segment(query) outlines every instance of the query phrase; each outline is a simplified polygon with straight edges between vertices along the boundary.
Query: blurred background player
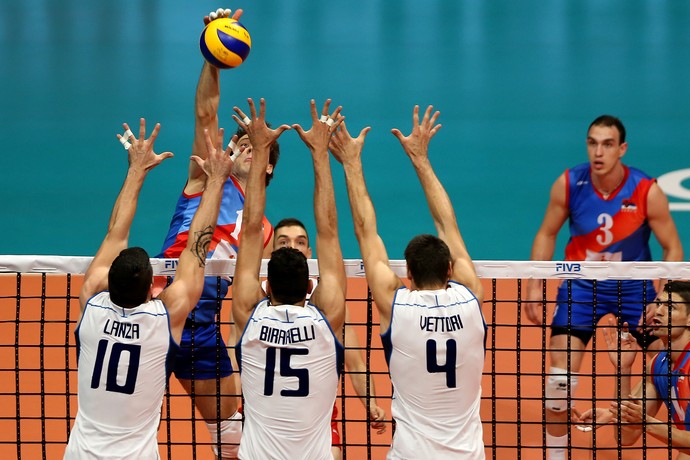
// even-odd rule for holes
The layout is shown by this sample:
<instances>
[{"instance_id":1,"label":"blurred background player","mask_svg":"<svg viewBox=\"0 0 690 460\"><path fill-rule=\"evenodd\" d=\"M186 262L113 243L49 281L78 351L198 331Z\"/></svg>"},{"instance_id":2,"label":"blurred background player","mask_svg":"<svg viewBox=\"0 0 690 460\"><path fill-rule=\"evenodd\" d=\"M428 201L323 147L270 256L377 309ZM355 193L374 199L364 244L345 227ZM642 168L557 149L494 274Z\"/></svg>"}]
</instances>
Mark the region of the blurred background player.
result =
<instances>
[{"instance_id":1,"label":"blurred background player","mask_svg":"<svg viewBox=\"0 0 690 460\"><path fill-rule=\"evenodd\" d=\"M343 164L356 235L364 263L366 277L379 313L382 337L394 390L391 412L397 428L387 458L480 459L485 458L480 415L481 383L485 351L486 327L481 309L483 289L458 228L452 204L445 190L435 174L428 157L428 143L442 126L435 124L440 112L432 113L433 107L429 105L420 122L419 107L415 106L413 113L413 128L410 135L404 137L398 129L392 130L410 159L422 186L438 235L418 235L409 242L404 253L411 285L408 289L391 268L384 244L377 232L375 211L364 181L361 153L365 137L370 128L364 128L355 140L350 136L344 122L333 138L330 148L337 160Z\"/></svg>"},{"instance_id":2,"label":"blurred background player","mask_svg":"<svg viewBox=\"0 0 690 460\"><path fill-rule=\"evenodd\" d=\"M241 414L236 412L239 402L239 392L232 374L233 370L226 346L220 332L217 320L220 314L222 300L226 295L232 280L208 276L200 301L186 322L181 343L181 350L176 360L174 372L183 387L192 397L195 405L206 422L210 434L214 452L222 458L233 458L236 453L238 438L241 433ZM235 258L237 254L249 168L251 163L251 144L247 135L239 128L233 140L237 145L232 174L225 184L219 217L208 254L209 258ZM218 111L220 100L220 70L204 61L197 87L195 101L195 132L192 153L204 159L205 153L204 131L208 130L214 142L218 131ZM160 257L176 259L186 244L192 215L197 207L206 183L205 174L196 164L191 163L188 178L177 204ZM265 173L266 184L270 183L279 155L279 145L275 142L271 147L269 160ZM263 223L263 232L264 257L269 257L272 246L272 227L264 216ZM214 19L230 16L232 11L220 9L204 17L204 25ZM239 9L231 16L238 20L244 11ZM222 444L220 454L218 428Z\"/></svg>"},{"instance_id":3,"label":"blurred background player","mask_svg":"<svg viewBox=\"0 0 690 460\"><path fill-rule=\"evenodd\" d=\"M140 191L148 172L173 154L169 152L154 154L153 147L160 125L155 127L149 139L145 139L145 120L141 119L138 140L125 124L124 144L128 148L129 166L126 178L113 209L107 233L101 246L86 272L80 295L81 316L75 331L78 362L78 411L65 453L65 459L103 458L116 459L159 459L157 434L160 421L162 400L169 376L169 363L177 350L186 317L198 300L202 290L206 255L217 218L223 186L232 168L232 160L221 151L210 153L206 159L191 157L208 176L203 197L192 222L188 242L180 256L174 281L156 299L152 298L153 273L148 254L141 248L127 248L130 229L136 210Z\"/></svg>"},{"instance_id":4,"label":"blurred background player","mask_svg":"<svg viewBox=\"0 0 690 460\"><path fill-rule=\"evenodd\" d=\"M330 135L343 118L339 117L329 124L319 121L312 106L313 127L307 132L301 132L301 136L311 148L315 174L314 201L320 281L309 302L305 304L309 283L309 271L306 258L300 250L284 247L273 252L269 261L266 295L261 287L259 275L261 260L261 219L265 205L265 184L260 175L268 162L268 147L288 125L271 131L264 122L265 104L262 99L258 118L253 101L249 100L251 115L249 121L240 109L234 108L240 117L232 117L248 131L254 149L249 181L243 233L233 287L233 313L240 341L236 349L241 372L245 422L240 449L240 458L278 458L323 459L331 457L330 421L343 358L343 348L339 341L344 321L346 292L346 278L338 234L334 194L327 148Z\"/></svg>"},{"instance_id":5,"label":"blurred background player","mask_svg":"<svg viewBox=\"0 0 690 460\"><path fill-rule=\"evenodd\" d=\"M628 261L651 261L649 238L652 231L662 247L664 261L682 261L683 252L676 227L671 217L667 198L653 179L638 169L624 165L621 161L627 150L625 127L618 118L603 114L589 125L586 142L589 162L565 171L553 184L544 219L534 239L531 254L531 260L552 260L557 234L565 222L569 218L570 237L565 252L565 260ZM593 305L594 289L592 280L577 279L560 285L558 292L557 305L552 321L549 347L550 367L546 390L547 456L550 460L565 460L570 409L568 404L575 392L583 351L586 347L600 318L609 313L630 324L634 335L638 323L645 320L645 306L650 306L657 293L651 281L597 281L596 286L596 305ZM529 279L524 313L533 324L542 325L545 316L542 280ZM618 301L619 285L623 304Z\"/></svg>"}]
</instances>

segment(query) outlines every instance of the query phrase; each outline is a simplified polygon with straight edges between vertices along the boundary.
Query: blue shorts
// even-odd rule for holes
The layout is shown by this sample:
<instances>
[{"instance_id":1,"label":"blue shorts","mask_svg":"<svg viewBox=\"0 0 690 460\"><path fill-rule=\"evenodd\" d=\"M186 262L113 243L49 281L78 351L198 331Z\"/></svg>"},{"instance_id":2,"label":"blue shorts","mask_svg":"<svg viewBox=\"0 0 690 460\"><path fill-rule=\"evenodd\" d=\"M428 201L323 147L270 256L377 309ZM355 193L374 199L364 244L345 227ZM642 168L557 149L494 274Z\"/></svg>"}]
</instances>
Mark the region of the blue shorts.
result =
<instances>
[{"instance_id":1,"label":"blue shorts","mask_svg":"<svg viewBox=\"0 0 690 460\"><path fill-rule=\"evenodd\" d=\"M232 365L228 353L227 348L216 323L204 324L195 324L188 320L183 329L179 352L176 357L173 370L177 379L206 380L229 376L233 373Z\"/></svg>"},{"instance_id":2,"label":"blue shorts","mask_svg":"<svg viewBox=\"0 0 690 460\"><path fill-rule=\"evenodd\" d=\"M573 330L593 332L596 325L603 316L611 314L619 318L619 323L627 322L631 330L635 330L643 316L647 305L651 304L656 299L656 291L651 281L633 280L615 281L597 281L595 292L592 280L573 280L570 287L568 281L563 281L558 290L557 303L552 322L551 327L567 328Z\"/></svg>"}]
</instances>

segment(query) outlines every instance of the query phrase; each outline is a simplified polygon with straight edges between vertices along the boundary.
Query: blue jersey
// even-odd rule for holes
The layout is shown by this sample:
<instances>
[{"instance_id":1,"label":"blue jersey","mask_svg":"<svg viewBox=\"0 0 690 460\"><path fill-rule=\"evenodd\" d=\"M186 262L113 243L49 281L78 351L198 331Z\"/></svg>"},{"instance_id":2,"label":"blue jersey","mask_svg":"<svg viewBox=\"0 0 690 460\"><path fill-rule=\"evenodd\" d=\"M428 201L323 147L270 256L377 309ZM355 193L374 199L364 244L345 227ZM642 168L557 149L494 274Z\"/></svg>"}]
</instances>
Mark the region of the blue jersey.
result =
<instances>
[{"instance_id":1,"label":"blue jersey","mask_svg":"<svg viewBox=\"0 0 690 460\"><path fill-rule=\"evenodd\" d=\"M566 247L566 260L646 261L651 260L649 241L651 230L647 220L647 197L654 180L639 170L625 166L625 177L617 189L605 199L592 184L590 166L587 162L567 171L567 202L570 218L570 238Z\"/></svg>"},{"instance_id":2,"label":"blue jersey","mask_svg":"<svg viewBox=\"0 0 690 460\"><path fill-rule=\"evenodd\" d=\"M234 177L230 177L225 183L218 220L208 252L207 258L236 258L238 251L243 209L245 197L241 187ZM178 201L161 253L158 257L171 258L178 258L187 245L190 225L202 199L202 193L190 195L183 192ZM207 277L201 298L194 310L190 315L196 323L203 324L213 323L220 304L217 300L224 298L232 281L224 278L219 281L216 277ZM264 216L264 246L268 245L274 229Z\"/></svg>"},{"instance_id":3,"label":"blue jersey","mask_svg":"<svg viewBox=\"0 0 690 460\"><path fill-rule=\"evenodd\" d=\"M590 163L584 163L566 171L566 199L569 212L569 221L570 237L565 249L565 260L572 261L590 260L597 261L651 261L650 241L651 229L647 220L647 205L648 193L655 180L636 168L624 166L625 176L618 188L605 198L592 184ZM616 295L618 288L618 281L598 281L597 286L598 292ZM635 295L642 296L642 281L627 282ZM592 291L591 281L583 280L573 280L573 287L581 287ZM649 296L653 298L656 293L650 292Z\"/></svg>"},{"instance_id":4,"label":"blue jersey","mask_svg":"<svg viewBox=\"0 0 690 460\"><path fill-rule=\"evenodd\" d=\"M677 428L681 430L686 430L690 429L690 415L688 412L688 404L690 401L690 354L688 351L690 348L690 343L688 343L676 363L672 363L672 369L669 365L668 354L667 350L660 352L654 359L652 366L652 378L655 389L659 398L661 398L671 414L674 423Z\"/></svg>"}]
</instances>

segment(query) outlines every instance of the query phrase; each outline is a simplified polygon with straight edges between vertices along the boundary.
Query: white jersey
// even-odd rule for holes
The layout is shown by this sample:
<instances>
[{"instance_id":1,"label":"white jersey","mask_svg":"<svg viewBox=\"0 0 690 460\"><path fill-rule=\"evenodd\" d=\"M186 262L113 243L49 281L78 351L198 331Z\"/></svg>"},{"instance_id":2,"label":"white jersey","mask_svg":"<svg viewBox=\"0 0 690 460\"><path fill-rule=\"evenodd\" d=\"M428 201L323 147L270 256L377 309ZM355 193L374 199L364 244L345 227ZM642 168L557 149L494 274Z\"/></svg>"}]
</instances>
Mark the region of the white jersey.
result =
<instances>
[{"instance_id":1,"label":"white jersey","mask_svg":"<svg viewBox=\"0 0 690 460\"><path fill-rule=\"evenodd\" d=\"M398 290L393 302L390 328L382 337L394 392L391 410L397 425L388 459L402 459L423 458L438 460L445 459L485 459L480 411L481 385L485 351L486 327L480 305L473 293L461 284L450 282L448 288L439 290L410 290L404 287Z\"/></svg>"},{"instance_id":2,"label":"white jersey","mask_svg":"<svg viewBox=\"0 0 690 460\"><path fill-rule=\"evenodd\" d=\"M87 303L75 332L78 362L78 411L65 454L65 459L159 459L157 436L162 401L169 374L168 366L177 349L170 332L168 313L161 300L152 300L135 308L125 309L113 304L107 291L95 295Z\"/></svg>"},{"instance_id":3,"label":"white jersey","mask_svg":"<svg viewBox=\"0 0 690 460\"><path fill-rule=\"evenodd\" d=\"M336 396L340 370L343 362L343 347L334 334L327 320L314 305L297 306L291 305L271 306L265 298L254 309L241 336L236 351L241 374L245 421L239 452L240 459L331 459L331 439L330 420Z\"/></svg>"}]
</instances>

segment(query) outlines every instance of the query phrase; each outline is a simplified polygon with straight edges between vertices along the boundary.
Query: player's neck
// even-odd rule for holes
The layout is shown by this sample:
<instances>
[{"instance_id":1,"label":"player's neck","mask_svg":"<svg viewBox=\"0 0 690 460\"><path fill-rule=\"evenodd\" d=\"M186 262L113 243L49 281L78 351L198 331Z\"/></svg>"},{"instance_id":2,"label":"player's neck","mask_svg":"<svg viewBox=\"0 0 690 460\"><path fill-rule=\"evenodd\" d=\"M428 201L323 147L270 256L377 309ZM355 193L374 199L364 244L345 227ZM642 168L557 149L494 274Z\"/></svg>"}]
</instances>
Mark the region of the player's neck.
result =
<instances>
[{"instance_id":1,"label":"player's neck","mask_svg":"<svg viewBox=\"0 0 690 460\"><path fill-rule=\"evenodd\" d=\"M671 347L670 345L671 353L671 362L674 363L678 360L685 351L686 348L690 342L690 330L685 329L685 332L676 338L671 340ZM664 348L667 349L669 348L667 344L664 344Z\"/></svg>"},{"instance_id":2,"label":"player's neck","mask_svg":"<svg viewBox=\"0 0 690 460\"><path fill-rule=\"evenodd\" d=\"M246 178L242 178L232 173L231 176L240 187L242 193L244 194L244 193L246 189Z\"/></svg>"},{"instance_id":3,"label":"player's neck","mask_svg":"<svg viewBox=\"0 0 690 460\"><path fill-rule=\"evenodd\" d=\"M616 191L625 178L625 167L621 164L616 165L610 172L604 175L593 175L592 180L593 185L602 196L606 198Z\"/></svg>"}]
</instances>

